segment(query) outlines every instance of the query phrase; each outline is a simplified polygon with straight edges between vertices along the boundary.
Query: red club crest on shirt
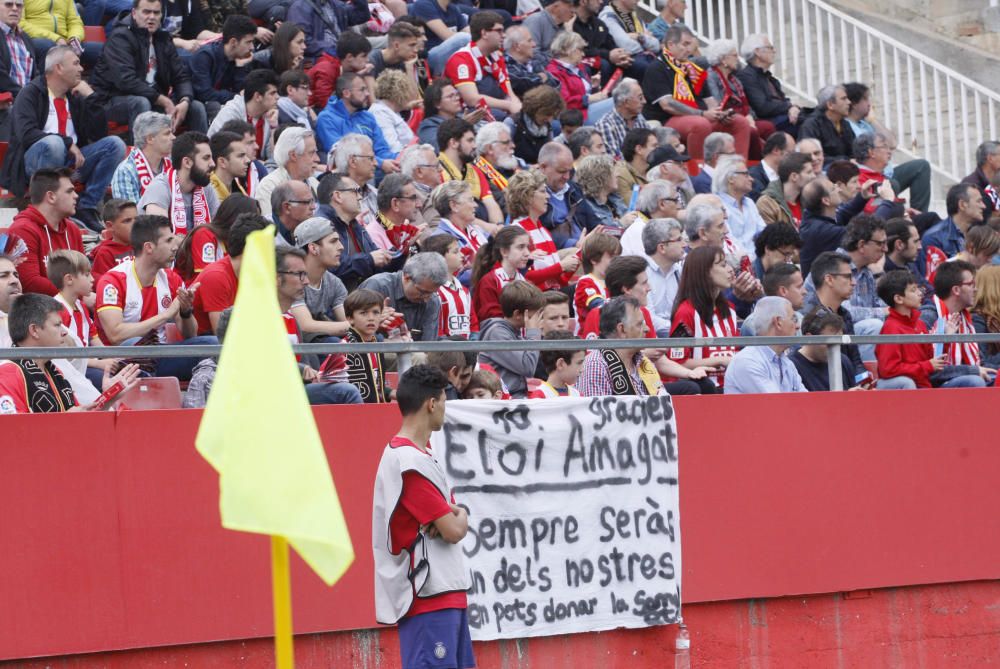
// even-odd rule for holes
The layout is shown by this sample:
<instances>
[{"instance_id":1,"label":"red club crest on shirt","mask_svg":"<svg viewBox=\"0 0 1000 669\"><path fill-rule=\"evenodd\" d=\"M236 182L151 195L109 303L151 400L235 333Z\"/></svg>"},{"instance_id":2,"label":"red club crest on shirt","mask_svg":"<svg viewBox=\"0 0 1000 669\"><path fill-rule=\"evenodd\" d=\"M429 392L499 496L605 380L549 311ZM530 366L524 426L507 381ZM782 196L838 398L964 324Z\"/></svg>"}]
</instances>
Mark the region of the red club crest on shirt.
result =
<instances>
[{"instance_id":1,"label":"red club crest on shirt","mask_svg":"<svg viewBox=\"0 0 1000 669\"><path fill-rule=\"evenodd\" d=\"M161 302L161 307L165 309L170 307L171 301L172 301L170 297L166 295L162 297Z\"/></svg>"}]
</instances>

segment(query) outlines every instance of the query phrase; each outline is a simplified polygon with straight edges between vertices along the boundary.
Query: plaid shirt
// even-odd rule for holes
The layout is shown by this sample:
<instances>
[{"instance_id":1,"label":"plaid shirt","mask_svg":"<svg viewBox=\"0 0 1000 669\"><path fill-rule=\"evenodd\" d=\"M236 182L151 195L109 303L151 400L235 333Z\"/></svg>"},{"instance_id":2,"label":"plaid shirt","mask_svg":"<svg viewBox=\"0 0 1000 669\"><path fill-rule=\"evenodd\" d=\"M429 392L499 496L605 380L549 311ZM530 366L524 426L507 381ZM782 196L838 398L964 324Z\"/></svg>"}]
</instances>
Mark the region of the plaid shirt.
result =
<instances>
[{"instance_id":1,"label":"plaid shirt","mask_svg":"<svg viewBox=\"0 0 1000 669\"><path fill-rule=\"evenodd\" d=\"M844 305L851 315L855 323L873 318L885 321L886 313L886 304L878 297L876 287L876 279L871 270L868 266L859 269L852 261L850 267L856 284L848 303ZM849 257L848 253L842 249L837 250Z\"/></svg>"},{"instance_id":2,"label":"plaid shirt","mask_svg":"<svg viewBox=\"0 0 1000 669\"><path fill-rule=\"evenodd\" d=\"M579 379L576 386L582 396L589 397L615 395L607 365L599 350L595 350L588 353L585 359ZM633 384L640 396L648 395L645 383L639 375L637 370L643 359L643 355L640 351L635 353L632 359L633 369L629 374Z\"/></svg>"},{"instance_id":3,"label":"plaid shirt","mask_svg":"<svg viewBox=\"0 0 1000 669\"><path fill-rule=\"evenodd\" d=\"M636 128L649 128L645 118L640 114L633 120L631 128L617 110L613 110L602 117L596 124L596 129L602 136L608 153L617 158L621 158L621 147L628 130Z\"/></svg>"},{"instance_id":4,"label":"plaid shirt","mask_svg":"<svg viewBox=\"0 0 1000 669\"><path fill-rule=\"evenodd\" d=\"M33 63L32 58L23 40L28 38L17 28L12 28L5 24L0 23L0 27L3 31L11 57L11 64L10 75L22 88L29 82Z\"/></svg>"},{"instance_id":5,"label":"plaid shirt","mask_svg":"<svg viewBox=\"0 0 1000 669\"><path fill-rule=\"evenodd\" d=\"M140 198L140 184L134 157L139 148L133 148L123 161L117 166L112 176L111 183L112 194L114 198L118 198L133 202L138 203Z\"/></svg>"}]
</instances>

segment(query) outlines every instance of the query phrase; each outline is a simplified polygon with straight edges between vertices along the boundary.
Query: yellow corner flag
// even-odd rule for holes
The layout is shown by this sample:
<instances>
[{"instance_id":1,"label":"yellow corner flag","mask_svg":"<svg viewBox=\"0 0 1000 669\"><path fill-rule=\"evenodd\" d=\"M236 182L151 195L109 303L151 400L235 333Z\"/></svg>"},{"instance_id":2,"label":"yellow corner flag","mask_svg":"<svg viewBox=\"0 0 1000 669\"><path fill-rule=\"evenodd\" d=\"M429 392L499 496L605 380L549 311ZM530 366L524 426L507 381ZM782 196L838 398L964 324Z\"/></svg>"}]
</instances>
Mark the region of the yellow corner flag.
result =
<instances>
[{"instance_id":1,"label":"yellow corner flag","mask_svg":"<svg viewBox=\"0 0 1000 669\"><path fill-rule=\"evenodd\" d=\"M240 267L239 287L218 368L196 440L197 449L219 473L222 526L229 529L273 535L285 538L329 586L341 577L355 557L329 467L280 312L276 291L274 226L249 235Z\"/></svg>"}]
</instances>

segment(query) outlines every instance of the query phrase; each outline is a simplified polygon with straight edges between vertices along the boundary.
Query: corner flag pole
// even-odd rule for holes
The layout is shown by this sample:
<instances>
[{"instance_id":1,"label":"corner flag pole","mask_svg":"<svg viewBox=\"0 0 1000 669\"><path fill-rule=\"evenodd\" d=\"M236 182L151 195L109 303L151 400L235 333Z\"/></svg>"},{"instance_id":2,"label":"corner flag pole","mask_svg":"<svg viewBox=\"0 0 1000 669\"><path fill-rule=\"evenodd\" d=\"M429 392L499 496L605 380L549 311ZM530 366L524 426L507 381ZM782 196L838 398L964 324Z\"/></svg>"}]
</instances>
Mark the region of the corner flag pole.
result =
<instances>
[{"instance_id":1,"label":"corner flag pole","mask_svg":"<svg viewBox=\"0 0 1000 669\"><path fill-rule=\"evenodd\" d=\"M272 535L271 540L272 583L274 616L276 661L276 669L294 669L291 601L288 544L284 537Z\"/></svg>"}]
</instances>

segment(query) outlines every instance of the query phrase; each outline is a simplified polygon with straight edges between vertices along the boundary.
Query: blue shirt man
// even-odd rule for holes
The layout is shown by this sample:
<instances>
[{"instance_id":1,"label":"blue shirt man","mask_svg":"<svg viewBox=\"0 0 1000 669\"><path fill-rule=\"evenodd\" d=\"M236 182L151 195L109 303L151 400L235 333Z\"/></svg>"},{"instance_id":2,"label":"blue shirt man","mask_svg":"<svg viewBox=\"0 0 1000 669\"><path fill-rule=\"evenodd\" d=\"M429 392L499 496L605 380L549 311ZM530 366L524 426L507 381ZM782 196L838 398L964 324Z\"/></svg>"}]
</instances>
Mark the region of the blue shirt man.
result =
<instances>
[{"instance_id":1,"label":"blue shirt man","mask_svg":"<svg viewBox=\"0 0 1000 669\"><path fill-rule=\"evenodd\" d=\"M784 354L789 346L781 345L745 347L734 356L726 370L724 389L725 394L747 394L793 392L806 392L795 364ZM760 299L748 320L752 325L752 329L759 336L790 337L796 335L798 326L791 303L783 297L770 296Z\"/></svg>"},{"instance_id":2,"label":"blue shirt man","mask_svg":"<svg viewBox=\"0 0 1000 669\"><path fill-rule=\"evenodd\" d=\"M331 97L325 109L317 116L316 135L320 149L325 153L343 136L352 133L364 135L372 140L373 148L380 167L387 172L399 171L395 161L397 154L391 150L374 117L367 109L369 101L369 90L364 78L352 73L343 73L337 81L336 97Z\"/></svg>"}]
</instances>

